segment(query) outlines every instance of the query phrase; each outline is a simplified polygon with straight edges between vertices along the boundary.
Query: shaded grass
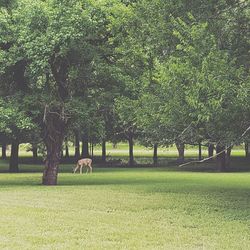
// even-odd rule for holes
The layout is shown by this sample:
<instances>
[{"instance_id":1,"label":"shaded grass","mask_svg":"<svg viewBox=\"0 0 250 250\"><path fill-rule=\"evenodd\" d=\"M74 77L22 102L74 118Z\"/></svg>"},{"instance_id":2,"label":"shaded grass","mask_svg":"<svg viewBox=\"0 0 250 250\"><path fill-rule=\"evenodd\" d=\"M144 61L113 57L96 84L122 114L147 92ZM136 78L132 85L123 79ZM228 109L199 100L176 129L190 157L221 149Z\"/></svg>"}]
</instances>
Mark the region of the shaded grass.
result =
<instances>
[{"instance_id":1,"label":"shaded grass","mask_svg":"<svg viewBox=\"0 0 250 250\"><path fill-rule=\"evenodd\" d=\"M63 173L59 174L59 185L55 187L45 187L40 185L41 173L0 174L0 231L5 233L0 233L0 249L133 249L249 249L250 241L250 204L249 200L250 184L250 173L206 173L176 172L171 169L162 168L132 169L95 168L93 175L86 175ZM69 166L65 165L61 168L69 170Z\"/></svg>"},{"instance_id":2,"label":"shaded grass","mask_svg":"<svg viewBox=\"0 0 250 250\"><path fill-rule=\"evenodd\" d=\"M136 164L131 168L144 168L161 167L169 171L180 171L203 172L218 172L218 167L215 160L211 161L207 161L203 163L196 163L197 159L193 158L187 158L185 163L191 163L183 167L179 167L179 163L176 158L159 158L157 166L152 165L152 161L147 158L143 157L135 158ZM44 168L44 164L42 160L40 160L40 163L34 164L32 158L27 157L19 159L19 171L23 173L30 172L42 172ZM231 165L227 168L227 172L250 172L250 168L249 159L242 157L231 157L230 164ZM120 157L123 163L120 165L116 163L108 162L104 164L98 159L94 158L94 168L98 167L101 168L113 168L113 171L117 166L120 170L123 168L125 169L130 167L127 163L126 159ZM76 161L73 156L69 160L64 159L62 164L60 164L59 170L61 173L65 173L72 172L72 167L75 167ZM8 160L0 160L0 173L5 173L9 172L9 164Z\"/></svg>"}]
</instances>

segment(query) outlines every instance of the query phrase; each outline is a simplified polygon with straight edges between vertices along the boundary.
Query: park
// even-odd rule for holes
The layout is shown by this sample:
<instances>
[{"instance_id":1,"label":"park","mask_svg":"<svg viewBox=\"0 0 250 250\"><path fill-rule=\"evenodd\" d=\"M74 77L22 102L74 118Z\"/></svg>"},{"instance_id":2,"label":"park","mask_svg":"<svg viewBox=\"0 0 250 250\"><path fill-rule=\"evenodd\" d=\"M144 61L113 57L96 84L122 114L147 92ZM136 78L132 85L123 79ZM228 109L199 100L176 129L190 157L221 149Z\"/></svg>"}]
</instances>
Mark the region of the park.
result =
<instances>
[{"instance_id":1,"label":"park","mask_svg":"<svg viewBox=\"0 0 250 250\"><path fill-rule=\"evenodd\" d=\"M248 250L250 245L250 31L250 5L248 0L191 1L137 0L0 0L0 250L41 249L155 249Z\"/></svg>"}]
</instances>

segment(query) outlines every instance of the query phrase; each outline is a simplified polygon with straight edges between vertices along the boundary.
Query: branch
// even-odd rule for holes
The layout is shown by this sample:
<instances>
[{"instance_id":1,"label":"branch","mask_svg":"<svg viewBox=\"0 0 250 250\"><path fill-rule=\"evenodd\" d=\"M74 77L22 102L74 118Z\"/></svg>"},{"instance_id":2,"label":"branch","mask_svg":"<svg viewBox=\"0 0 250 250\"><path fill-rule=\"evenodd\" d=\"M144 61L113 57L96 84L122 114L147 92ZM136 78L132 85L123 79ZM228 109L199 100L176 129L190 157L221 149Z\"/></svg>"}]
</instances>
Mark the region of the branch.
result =
<instances>
[{"instance_id":1,"label":"branch","mask_svg":"<svg viewBox=\"0 0 250 250\"><path fill-rule=\"evenodd\" d=\"M179 138L190 128L193 123L192 121L178 136L173 140L175 141Z\"/></svg>"},{"instance_id":2,"label":"branch","mask_svg":"<svg viewBox=\"0 0 250 250\"><path fill-rule=\"evenodd\" d=\"M224 152L225 152L231 147L235 144L233 143L230 144L230 145L223 150L218 153L217 154L210 157L204 159L200 161L192 161L179 165L179 167L183 167L194 163L202 163L214 158L220 155ZM242 134L238 139L238 140L242 138L246 135L249 130L250 132L250 125Z\"/></svg>"},{"instance_id":3,"label":"branch","mask_svg":"<svg viewBox=\"0 0 250 250\"><path fill-rule=\"evenodd\" d=\"M45 105L43 118L43 122L46 124L47 108L49 107L46 105Z\"/></svg>"}]
</instances>

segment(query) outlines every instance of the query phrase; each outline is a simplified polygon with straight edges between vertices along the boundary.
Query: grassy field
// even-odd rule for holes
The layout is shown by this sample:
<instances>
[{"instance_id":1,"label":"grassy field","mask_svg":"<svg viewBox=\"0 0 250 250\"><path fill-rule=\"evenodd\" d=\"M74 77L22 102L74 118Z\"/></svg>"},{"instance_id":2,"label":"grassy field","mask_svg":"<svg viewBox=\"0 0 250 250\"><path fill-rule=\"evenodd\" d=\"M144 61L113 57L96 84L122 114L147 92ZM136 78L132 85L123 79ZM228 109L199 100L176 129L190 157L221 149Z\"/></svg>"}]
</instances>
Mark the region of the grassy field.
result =
<instances>
[{"instance_id":1,"label":"grassy field","mask_svg":"<svg viewBox=\"0 0 250 250\"><path fill-rule=\"evenodd\" d=\"M250 173L228 173L222 174L216 173L178 172L168 168L123 169L119 168L97 168L92 175L75 175L68 173L71 166L65 165L59 176L59 185L55 187L45 187L40 185L41 179L41 173L0 174L0 249L73 249L213 249L249 249L250 243L250 203L249 199L250 187ZM28 169L32 166L22 166L22 169ZM0 170L5 166L1 161Z\"/></svg>"}]
</instances>

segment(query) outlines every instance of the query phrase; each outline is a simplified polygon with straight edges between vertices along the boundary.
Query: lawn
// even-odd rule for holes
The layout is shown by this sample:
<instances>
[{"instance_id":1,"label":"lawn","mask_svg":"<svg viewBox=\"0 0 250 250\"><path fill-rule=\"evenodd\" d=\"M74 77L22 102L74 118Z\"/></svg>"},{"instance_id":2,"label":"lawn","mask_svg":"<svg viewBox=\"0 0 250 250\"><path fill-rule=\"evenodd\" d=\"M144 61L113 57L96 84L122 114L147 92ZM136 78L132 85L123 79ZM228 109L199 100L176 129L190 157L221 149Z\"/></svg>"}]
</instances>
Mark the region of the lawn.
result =
<instances>
[{"instance_id":1,"label":"lawn","mask_svg":"<svg viewBox=\"0 0 250 250\"><path fill-rule=\"evenodd\" d=\"M92 249L231 249L249 249L250 243L250 173L206 173L173 171L172 169L163 168L125 169L99 168L91 175L75 175L68 173L59 173L59 185L55 187L46 187L39 184L41 180L41 173L0 174L0 249ZM64 166L64 170L69 170L70 166Z\"/></svg>"}]
</instances>

